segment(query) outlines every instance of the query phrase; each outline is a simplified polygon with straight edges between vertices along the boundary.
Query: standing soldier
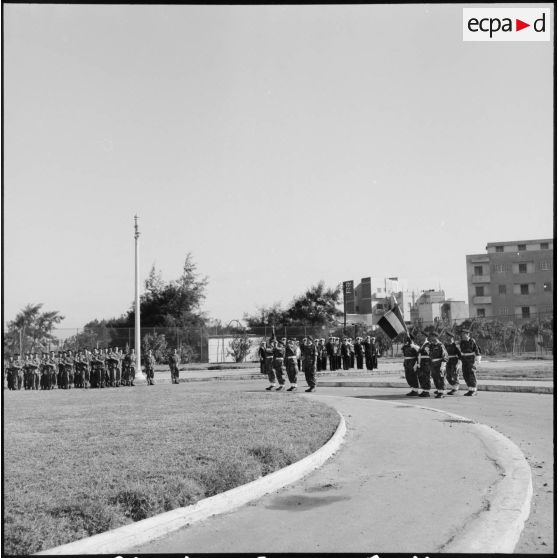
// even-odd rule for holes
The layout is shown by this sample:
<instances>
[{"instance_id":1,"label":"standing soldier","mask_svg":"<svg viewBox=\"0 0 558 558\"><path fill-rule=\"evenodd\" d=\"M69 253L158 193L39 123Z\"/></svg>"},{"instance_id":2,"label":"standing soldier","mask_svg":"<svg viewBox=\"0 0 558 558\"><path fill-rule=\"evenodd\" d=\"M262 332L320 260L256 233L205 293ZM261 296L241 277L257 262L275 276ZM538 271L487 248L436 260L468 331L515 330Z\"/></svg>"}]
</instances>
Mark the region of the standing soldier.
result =
<instances>
[{"instance_id":1,"label":"standing soldier","mask_svg":"<svg viewBox=\"0 0 558 558\"><path fill-rule=\"evenodd\" d=\"M446 378L450 388L446 395L454 395L459 389L459 374L460 362L462 354L460 349L455 342L454 334L451 332L446 332L446 335L449 342L444 345L448 354L448 362L446 368Z\"/></svg>"},{"instance_id":2,"label":"standing soldier","mask_svg":"<svg viewBox=\"0 0 558 558\"><path fill-rule=\"evenodd\" d=\"M419 382L419 386L421 390L420 397L430 397L431 382L430 369L430 360L428 340L426 338L419 349L418 364L418 371L417 373Z\"/></svg>"},{"instance_id":3,"label":"standing soldier","mask_svg":"<svg viewBox=\"0 0 558 558\"><path fill-rule=\"evenodd\" d=\"M349 349L346 338L343 338L341 343L340 350L342 361L343 370L347 370L349 369L350 359Z\"/></svg>"},{"instance_id":4,"label":"standing soldier","mask_svg":"<svg viewBox=\"0 0 558 558\"><path fill-rule=\"evenodd\" d=\"M372 370L377 367L377 351L375 343L375 339L370 336L366 336L365 340L363 343L364 352L366 368L368 370Z\"/></svg>"},{"instance_id":5,"label":"standing soldier","mask_svg":"<svg viewBox=\"0 0 558 558\"><path fill-rule=\"evenodd\" d=\"M155 358L151 349L149 349L145 358L146 377L148 385L155 385L154 378L154 367L156 363Z\"/></svg>"},{"instance_id":6,"label":"standing soldier","mask_svg":"<svg viewBox=\"0 0 558 558\"><path fill-rule=\"evenodd\" d=\"M99 362L99 387L104 389L106 385L107 375L107 349L100 349L97 359Z\"/></svg>"},{"instance_id":7,"label":"standing soldier","mask_svg":"<svg viewBox=\"0 0 558 558\"><path fill-rule=\"evenodd\" d=\"M22 366L23 374L23 385L25 390L31 389L31 374L30 365L31 355L28 351L25 355Z\"/></svg>"},{"instance_id":8,"label":"standing soldier","mask_svg":"<svg viewBox=\"0 0 558 558\"><path fill-rule=\"evenodd\" d=\"M303 369L308 387L305 391L308 392L313 392L316 388L316 381L315 377L317 352L316 347L311 340L307 340L306 345L303 345L302 350L302 361Z\"/></svg>"},{"instance_id":9,"label":"standing soldier","mask_svg":"<svg viewBox=\"0 0 558 558\"><path fill-rule=\"evenodd\" d=\"M260 373L265 375L266 371L265 361L266 355L266 342L262 341L259 348L258 352L260 367Z\"/></svg>"},{"instance_id":10,"label":"standing soldier","mask_svg":"<svg viewBox=\"0 0 558 558\"><path fill-rule=\"evenodd\" d=\"M115 351L116 362L115 375L115 382L117 387L120 387L122 382L122 365L124 356L122 350L117 347Z\"/></svg>"},{"instance_id":11,"label":"standing soldier","mask_svg":"<svg viewBox=\"0 0 558 558\"><path fill-rule=\"evenodd\" d=\"M19 373L21 369L21 364L19 361L19 353L14 356L17 358L10 356L6 368L8 387L9 390L14 390L18 389L18 379Z\"/></svg>"},{"instance_id":12,"label":"standing soldier","mask_svg":"<svg viewBox=\"0 0 558 558\"><path fill-rule=\"evenodd\" d=\"M100 364L98 348L95 347L93 350L93 353L90 359L90 384L91 388L96 388L100 387Z\"/></svg>"},{"instance_id":13,"label":"standing soldier","mask_svg":"<svg viewBox=\"0 0 558 558\"><path fill-rule=\"evenodd\" d=\"M285 353L285 347L280 343L273 339L272 344L272 350L273 358L272 365L279 384L275 391L279 391L283 390L285 381L284 376L284 371L283 364Z\"/></svg>"},{"instance_id":14,"label":"standing soldier","mask_svg":"<svg viewBox=\"0 0 558 558\"><path fill-rule=\"evenodd\" d=\"M49 389L53 390L57 383L57 370L58 364L55 352L51 350L47 363L49 370L50 379L49 384Z\"/></svg>"},{"instance_id":15,"label":"standing soldier","mask_svg":"<svg viewBox=\"0 0 558 558\"><path fill-rule=\"evenodd\" d=\"M75 353L73 359L73 382L75 388L83 388L81 358L82 352L79 348Z\"/></svg>"},{"instance_id":16,"label":"standing soldier","mask_svg":"<svg viewBox=\"0 0 558 558\"><path fill-rule=\"evenodd\" d=\"M362 343L362 337L357 337L355 341L354 348L355 357L357 369L362 371L364 360L364 349Z\"/></svg>"},{"instance_id":17,"label":"standing soldier","mask_svg":"<svg viewBox=\"0 0 558 558\"><path fill-rule=\"evenodd\" d=\"M41 362L38 354L34 352L32 355L29 365L30 370L30 374L31 390L40 390L40 374Z\"/></svg>"},{"instance_id":18,"label":"standing soldier","mask_svg":"<svg viewBox=\"0 0 558 558\"><path fill-rule=\"evenodd\" d=\"M476 372L478 364L480 364L481 358L480 350L475 340L470 337L470 332L467 328L462 330L460 345L462 366L463 372L463 377L469 390L463 395L468 396L477 396L477 383Z\"/></svg>"},{"instance_id":19,"label":"standing soldier","mask_svg":"<svg viewBox=\"0 0 558 558\"><path fill-rule=\"evenodd\" d=\"M407 335L405 342L402 347L403 358L403 362L406 380L412 390L405 396L418 396L420 392L417 370L417 364L419 352L419 347L413 342L411 337Z\"/></svg>"},{"instance_id":20,"label":"standing soldier","mask_svg":"<svg viewBox=\"0 0 558 558\"><path fill-rule=\"evenodd\" d=\"M106 364L108 375L107 383L107 387L115 387L115 380L116 356L114 350L109 347L108 346L106 356Z\"/></svg>"},{"instance_id":21,"label":"standing soldier","mask_svg":"<svg viewBox=\"0 0 558 558\"><path fill-rule=\"evenodd\" d=\"M295 339L291 339L286 343L285 350L285 365L288 378L291 385L287 391L296 391L297 387L297 375L298 371L296 361L297 359Z\"/></svg>"},{"instance_id":22,"label":"standing soldier","mask_svg":"<svg viewBox=\"0 0 558 558\"><path fill-rule=\"evenodd\" d=\"M135 349L131 349L129 361L129 378L130 386L134 386L134 381L136 372L137 360L135 352ZM139 367L139 371L141 374L141 364Z\"/></svg>"},{"instance_id":23,"label":"standing soldier","mask_svg":"<svg viewBox=\"0 0 558 558\"><path fill-rule=\"evenodd\" d=\"M65 357L65 365L67 369L67 381L68 389L72 389L74 382L74 357L72 351L68 350Z\"/></svg>"},{"instance_id":24,"label":"standing soldier","mask_svg":"<svg viewBox=\"0 0 558 558\"><path fill-rule=\"evenodd\" d=\"M40 390L48 390L50 382L50 371L48 367L48 353L43 351L39 369L40 373Z\"/></svg>"},{"instance_id":25,"label":"standing soldier","mask_svg":"<svg viewBox=\"0 0 558 558\"><path fill-rule=\"evenodd\" d=\"M325 345L323 344L321 339L316 339L315 341L317 357L316 360L316 372L320 372L325 369L323 369L323 362L322 358L325 351Z\"/></svg>"},{"instance_id":26,"label":"standing soldier","mask_svg":"<svg viewBox=\"0 0 558 558\"><path fill-rule=\"evenodd\" d=\"M16 357L14 365L17 369L16 382L17 390L21 390L22 386L24 383L24 361L21 359L19 354L16 354Z\"/></svg>"},{"instance_id":27,"label":"standing soldier","mask_svg":"<svg viewBox=\"0 0 558 558\"><path fill-rule=\"evenodd\" d=\"M355 364L355 353L353 339L349 338L347 342L349 353L350 361L349 365L350 369L353 369Z\"/></svg>"},{"instance_id":28,"label":"standing soldier","mask_svg":"<svg viewBox=\"0 0 558 558\"><path fill-rule=\"evenodd\" d=\"M177 349L175 348L169 359L169 364L171 376L171 383L175 384L179 384L179 374L180 356Z\"/></svg>"},{"instance_id":29,"label":"standing soldier","mask_svg":"<svg viewBox=\"0 0 558 558\"><path fill-rule=\"evenodd\" d=\"M429 340L430 374L434 382L436 389L436 398L441 398L445 397L445 380L446 364L448 360L448 354L444 345L440 342L438 333L434 332L429 332Z\"/></svg>"}]
</instances>

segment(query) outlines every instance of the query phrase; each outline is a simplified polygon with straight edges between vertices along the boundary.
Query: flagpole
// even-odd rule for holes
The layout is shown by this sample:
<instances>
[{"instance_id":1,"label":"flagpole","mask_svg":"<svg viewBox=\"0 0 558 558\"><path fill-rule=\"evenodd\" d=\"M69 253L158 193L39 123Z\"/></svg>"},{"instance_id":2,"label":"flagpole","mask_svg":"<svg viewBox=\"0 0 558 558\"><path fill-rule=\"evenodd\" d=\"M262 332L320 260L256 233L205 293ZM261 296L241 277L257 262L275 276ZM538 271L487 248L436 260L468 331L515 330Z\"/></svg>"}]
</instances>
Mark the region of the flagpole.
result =
<instances>
[{"instance_id":1,"label":"flagpole","mask_svg":"<svg viewBox=\"0 0 558 558\"><path fill-rule=\"evenodd\" d=\"M139 238L140 234L138 224L138 217L136 214L134 217L135 224L134 228L135 232L134 236L135 240L135 336L136 368L134 382L136 383L146 383L142 370L141 361L141 332L140 309L140 297L139 246Z\"/></svg>"}]
</instances>

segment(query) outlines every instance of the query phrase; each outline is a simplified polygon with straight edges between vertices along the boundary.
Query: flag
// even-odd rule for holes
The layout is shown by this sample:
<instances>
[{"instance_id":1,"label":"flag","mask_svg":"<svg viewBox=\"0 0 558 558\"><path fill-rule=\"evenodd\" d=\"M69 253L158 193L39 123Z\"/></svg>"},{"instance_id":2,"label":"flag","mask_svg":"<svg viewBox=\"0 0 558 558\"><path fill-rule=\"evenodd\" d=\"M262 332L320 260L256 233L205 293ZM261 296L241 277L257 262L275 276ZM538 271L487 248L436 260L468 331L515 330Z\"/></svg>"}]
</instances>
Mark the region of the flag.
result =
<instances>
[{"instance_id":1,"label":"flag","mask_svg":"<svg viewBox=\"0 0 558 558\"><path fill-rule=\"evenodd\" d=\"M377 324L388 336L392 340L396 338L398 334L403 333L409 334L402 315L395 298L392 295L391 300L391 307L380 319Z\"/></svg>"}]
</instances>

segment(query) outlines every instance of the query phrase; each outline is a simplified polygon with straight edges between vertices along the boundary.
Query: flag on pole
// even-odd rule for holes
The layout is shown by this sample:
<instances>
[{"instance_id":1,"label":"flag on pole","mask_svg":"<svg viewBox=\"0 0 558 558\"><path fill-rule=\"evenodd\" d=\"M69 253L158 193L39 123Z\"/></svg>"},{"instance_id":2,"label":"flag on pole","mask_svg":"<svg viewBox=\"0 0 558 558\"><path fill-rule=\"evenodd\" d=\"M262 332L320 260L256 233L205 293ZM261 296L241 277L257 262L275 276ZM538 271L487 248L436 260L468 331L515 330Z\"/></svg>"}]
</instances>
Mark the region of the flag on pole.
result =
<instances>
[{"instance_id":1,"label":"flag on pole","mask_svg":"<svg viewBox=\"0 0 558 558\"><path fill-rule=\"evenodd\" d=\"M392 340L396 338L399 333L406 333L408 336L408 331L402 315L395 298L392 295L391 300L391 307L380 319L377 324L388 336Z\"/></svg>"}]
</instances>

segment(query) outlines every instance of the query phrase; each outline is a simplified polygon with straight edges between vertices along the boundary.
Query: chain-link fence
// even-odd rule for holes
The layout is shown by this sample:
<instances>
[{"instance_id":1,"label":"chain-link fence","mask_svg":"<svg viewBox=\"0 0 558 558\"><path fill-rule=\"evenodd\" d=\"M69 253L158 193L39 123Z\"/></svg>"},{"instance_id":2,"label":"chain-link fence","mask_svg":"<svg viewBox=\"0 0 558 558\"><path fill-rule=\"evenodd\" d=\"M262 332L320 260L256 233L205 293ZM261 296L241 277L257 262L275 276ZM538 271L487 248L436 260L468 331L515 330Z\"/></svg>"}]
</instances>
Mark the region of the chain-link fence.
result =
<instances>
[{"instance_id":1,"label":"chain-link fence","mask_svg":"<svg viewBox=\"0 0 558 558\"><path fill-rule=\"evenodd\" d=\"M399 356L404 334L392 342L382 330L373 325L349 323L345 327L340 323L329 325L315 325L309 324L264 326L247 328L237 327L206 326L186 328L141 327L142 351L151 348L160 362L166 362L167 357L175 348L179 350L183 362L222 362L238 360L238 355L234 354L233 341L244 337L249 348L241 359L246 361L257 360L257 347L262 340L268 340L271 336L301 339L305 337L317 338L340 337L357 337L374 336L381 356ZM538 313L527 318L517 316L493 318L489 317L454 320L417 321L407 324L409 331L419 341L430 331L452 331L458 335L463 327L468 327L485 355L514 354L528 354L550 356L554 355L554 313ZM60 328L53 331L53 338L49 343L48 350L115 347L134 348L134 328L109 328L104 326L93 329L68 329Z\"/></svg>"}]
</instances>

